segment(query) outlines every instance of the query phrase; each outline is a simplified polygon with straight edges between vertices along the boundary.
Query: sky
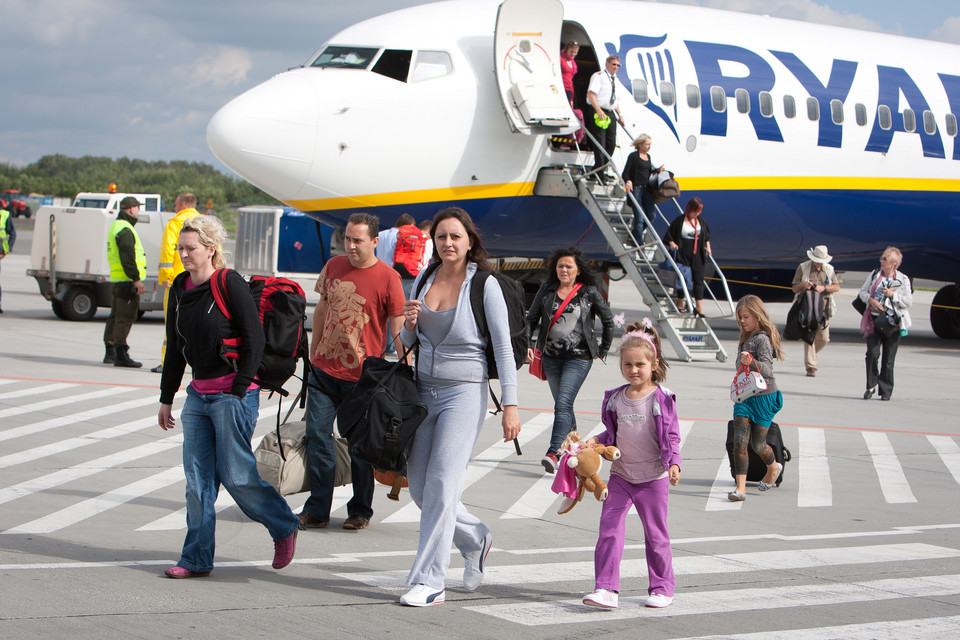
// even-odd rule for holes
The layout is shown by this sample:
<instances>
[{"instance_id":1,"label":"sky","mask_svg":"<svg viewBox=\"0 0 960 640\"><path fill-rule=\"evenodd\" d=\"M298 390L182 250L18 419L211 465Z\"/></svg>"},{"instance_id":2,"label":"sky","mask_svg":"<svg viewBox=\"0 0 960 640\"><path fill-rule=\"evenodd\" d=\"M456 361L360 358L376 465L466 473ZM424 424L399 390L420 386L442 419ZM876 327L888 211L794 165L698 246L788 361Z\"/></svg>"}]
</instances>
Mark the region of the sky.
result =
<instances>
[{"instance_id":1,"label":"sky","mask_svg":"<svg viewBox=\"0 0 960 640\"><path fill-rule=\"evenodd\" d=\"M226 171L205 145L206 123L221 105L279 72L300 65L329 38L350 24L402 7L423 4L425 0L272 0L1 0L0 17L4 37L0 39L0 162L23 166L45 155L128 157L149 160L181 160L206 162ZM665 2L748 12L956 43L960 43L960 3L955 0L785 0L659 0Z\"/></svg>"}]
</instances>

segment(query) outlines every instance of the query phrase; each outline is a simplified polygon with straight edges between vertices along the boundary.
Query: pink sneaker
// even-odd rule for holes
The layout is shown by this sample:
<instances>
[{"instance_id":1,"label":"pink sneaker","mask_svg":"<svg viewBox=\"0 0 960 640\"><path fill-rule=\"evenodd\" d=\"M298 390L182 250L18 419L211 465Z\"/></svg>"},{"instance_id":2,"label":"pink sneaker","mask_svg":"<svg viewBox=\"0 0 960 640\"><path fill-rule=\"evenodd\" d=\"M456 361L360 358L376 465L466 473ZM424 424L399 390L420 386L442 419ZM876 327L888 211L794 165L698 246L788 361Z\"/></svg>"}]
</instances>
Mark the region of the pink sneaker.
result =
<instances>
[{"instance_id":1,"label":"pink sneaker","mask_svg":"<svg viewBox=\"0 0 960 640\"><path fill-rule=\"evenodd\" d=\"M273 568L278 570L283 568L290 564L294 556L296 541L298 530L294 530L293 534L282 540L274 540L275 548L275 553L272 565Z\"/></svg>"},{"instance_id":2,"label":"pink sneaker","mask_svg":"<svg viewBox=\"0 0 960 640\"><path fill-rule=\"evenodd\" d=\"M204 572L194 572L180 566L174 566L165 570L164 573L168 578L179 579L199 577L205 577L210 575L210 571Z\"/></svg>"}]
</instances>

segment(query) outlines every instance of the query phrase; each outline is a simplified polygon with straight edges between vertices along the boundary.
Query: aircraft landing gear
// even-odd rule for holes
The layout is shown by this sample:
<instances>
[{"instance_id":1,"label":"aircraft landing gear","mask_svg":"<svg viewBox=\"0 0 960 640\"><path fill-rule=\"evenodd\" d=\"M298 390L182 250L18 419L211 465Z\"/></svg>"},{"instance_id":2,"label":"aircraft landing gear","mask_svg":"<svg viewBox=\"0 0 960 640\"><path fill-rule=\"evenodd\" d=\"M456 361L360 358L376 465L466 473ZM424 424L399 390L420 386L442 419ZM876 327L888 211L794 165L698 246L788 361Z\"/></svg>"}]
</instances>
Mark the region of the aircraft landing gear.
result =
<instances>
[{"instance_id":1,"label":"aircraft landing gear","mask_svg":"<svg viewBox=\"0 0 960 640\"><path fill-rule=\"evenodd\" d=\"M952 284L943 287L936 294L932 302L933 306L930 311L930 321L932 329L938 337L948 339L960 339L960 308L960 285ZM944 309L936 305L955 307L954 309Z\"/></svg>"}]
</instances>

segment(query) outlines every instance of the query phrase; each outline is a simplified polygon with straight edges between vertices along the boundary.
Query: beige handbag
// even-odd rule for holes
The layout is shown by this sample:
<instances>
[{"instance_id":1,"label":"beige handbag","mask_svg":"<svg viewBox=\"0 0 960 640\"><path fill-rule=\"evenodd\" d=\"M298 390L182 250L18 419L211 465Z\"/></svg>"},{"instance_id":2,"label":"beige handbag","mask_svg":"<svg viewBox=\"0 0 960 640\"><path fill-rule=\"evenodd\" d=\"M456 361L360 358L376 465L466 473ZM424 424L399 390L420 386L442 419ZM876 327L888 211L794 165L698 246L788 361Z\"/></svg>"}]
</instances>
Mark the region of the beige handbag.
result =
<instances>
[{"instance_id":1,"label":"beige handbag","mask_svg":"<svg viewBox=\"0 0 960 640\"><path fill-rule=\"evenodd\" d=\"M258 471L262 478L285 496L310 490L309 476L306 471L306 421L297 421L281 424L278 429L265 435L254 452ZM334 487L351 484L351 460L346 439L335 434L336 466Z\"/></svg>"}]
</instances>

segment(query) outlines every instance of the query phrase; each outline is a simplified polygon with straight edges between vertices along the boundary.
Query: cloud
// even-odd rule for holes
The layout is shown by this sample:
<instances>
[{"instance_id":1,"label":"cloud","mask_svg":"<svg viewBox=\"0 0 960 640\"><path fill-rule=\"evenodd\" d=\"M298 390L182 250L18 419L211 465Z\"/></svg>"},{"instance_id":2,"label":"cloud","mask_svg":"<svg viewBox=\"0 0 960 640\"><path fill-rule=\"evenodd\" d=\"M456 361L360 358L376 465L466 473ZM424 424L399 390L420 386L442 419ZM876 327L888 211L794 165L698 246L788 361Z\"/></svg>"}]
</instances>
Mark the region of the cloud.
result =
<instances>
[{"instance_id":1,"label":"cloud","mask_svg":"<svg viewBox=\"0 0 960 640\"><path fill-rule=\"evenodd\" d=\"M195 88L210 84L215 87L221 88L233 85L241 85L246 81L248 73L253 65L250 53L246 50L230 46L220 46L216 56L212 58L201 60L193 66L187 88Z\"/></svg>"},{"instance_id":2,"label":"cloud","mask_svg":"<svg viewBox=\"0 0 960 640\"><path fill-rule=\"evenodd\" d=\"M871 31L885 31L880 23L856 13L843 13L811 0L704 0L698 4L702 6L718 9L751 13L815 23Z\"/></svg>"},{"instance_id":3,"label":"cloud","mask_svg":"<svg viewBox=\"0 0 960 640\"><path fill-rule=\"evenodd\" d=\"M950 17L945 20L942 25L931 31L929 38L935 40L952 43L960 43L960 17Z\"/></svg>"}]
</instances>

